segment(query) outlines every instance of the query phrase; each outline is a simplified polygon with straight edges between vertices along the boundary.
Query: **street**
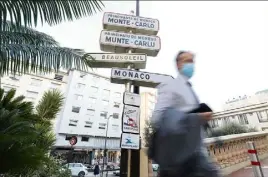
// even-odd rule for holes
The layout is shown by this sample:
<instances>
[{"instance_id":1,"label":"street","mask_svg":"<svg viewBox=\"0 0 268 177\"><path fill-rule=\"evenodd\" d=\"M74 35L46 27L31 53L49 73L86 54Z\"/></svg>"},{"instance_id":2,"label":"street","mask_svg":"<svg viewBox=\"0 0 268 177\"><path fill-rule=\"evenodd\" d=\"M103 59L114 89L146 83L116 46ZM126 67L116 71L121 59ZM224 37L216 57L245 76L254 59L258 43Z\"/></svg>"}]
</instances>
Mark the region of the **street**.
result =
<instances>
[{"instance_id":1,"label":"street","mask_svg":"<svg viewBox=\"0 0 268 177\"><path fill-rule=\"evenodd\" d=\"M109 172L107 177L117 177L112 173L114 172ZM95 177L93 173L94 172L90 172L87 176L86 174L86 177ZM157 172L154 172L154 176L152 177L157 177ZM103 177L106 177L106 173L105 172ZM100 175L96 176L99 177L100 177Z\"/></svg>"}]
</instances>

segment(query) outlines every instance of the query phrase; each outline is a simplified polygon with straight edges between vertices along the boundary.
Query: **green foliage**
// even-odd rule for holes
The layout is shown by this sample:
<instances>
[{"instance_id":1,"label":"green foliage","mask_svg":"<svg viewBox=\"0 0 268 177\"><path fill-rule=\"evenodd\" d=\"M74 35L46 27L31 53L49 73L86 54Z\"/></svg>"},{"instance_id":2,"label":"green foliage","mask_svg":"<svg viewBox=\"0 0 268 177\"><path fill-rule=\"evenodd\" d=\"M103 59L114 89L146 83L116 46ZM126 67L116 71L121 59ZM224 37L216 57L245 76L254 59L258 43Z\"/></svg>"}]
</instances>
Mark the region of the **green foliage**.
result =
<instances>
[{"instance_id":1,"label":"green foliage","mask_svg":"<svg viewBox=\"0 0 268 177\"><path fill-rule=\"evenodd\" d=\"M152 125L150 121L146 120L145 123L144 131L143 135L145 144L145 147L148 147L152 134L155 130Z\"/></svg>"},{"instance_id":2,"label":"green foliage","mask_svg":"<svg viewBox=\"0 0 268 177\"><path fill-rule=\"evenodd\" d=\"M31 73L29 72L38 73L36 72L47 73L53 71L58 72L60 68L67 69L75 68L79 70L84 70L86 71L91 61L89 57L82 57L86 53L80 49L74 49L62 47L50 36L44 33L36 31L36 30L22 26L17 26L9 22L6 22L0 31L0 60L1 58L0 67L0 75L8 74L9 72L14 73Z\"/></svg>"},{"instance_id":3,"label":"green foliage","mask_svg":"<svg viewBox=\"0 0 268 177\"><path fill-rule=\"evenodd\" d=\"M22 1L0 1L0 25L6 22L8 17L10 17L11 21L17 25L17 26L21 26L23 24L26 26L30 26L35 25L35 26L39 23L43 24L44 22L50 24L48 25L53 25L61 23L64 21L73 21L73 20L92 15L98 11L102 11L103 3L99 0L58 0L54 1L42 0L26 0Z\"/></svg>"},{"instance_id":4,"label":"green foliage","mask_svg":"<svg viewBox=\"0 0 268 177\"><path fill-rule=\"evenodd\" d=\"M5 94L3 89L0 89L0 157L1 161L0 170L0 174L9 174L13 176L17 174L26 174L30 171L35 171L52 163L52 159L48 157L48 153L55 141L55 139L50 121L56 117L56 115L63 103L63 98L59 91L54 90L46 92L37 106L38 111L34 111L33 103L25 101L23 96L15 97L16 90L11 90ZM54 106L47 104L55 102Z\"/></svg>"},{"instance_id":5,"label":"green foliage","mask_svg":"<svg viewBox=\"0 0 268 177\"><path fill-rule=\"evenodd\" d=\"M229 123L219 128L213 130L209 135L209 137L224 136L228 135L237 134L252 132L254 132L258 131L254 128L249 128L245 126L235 123Z\"/></svg>"}]
</instances>

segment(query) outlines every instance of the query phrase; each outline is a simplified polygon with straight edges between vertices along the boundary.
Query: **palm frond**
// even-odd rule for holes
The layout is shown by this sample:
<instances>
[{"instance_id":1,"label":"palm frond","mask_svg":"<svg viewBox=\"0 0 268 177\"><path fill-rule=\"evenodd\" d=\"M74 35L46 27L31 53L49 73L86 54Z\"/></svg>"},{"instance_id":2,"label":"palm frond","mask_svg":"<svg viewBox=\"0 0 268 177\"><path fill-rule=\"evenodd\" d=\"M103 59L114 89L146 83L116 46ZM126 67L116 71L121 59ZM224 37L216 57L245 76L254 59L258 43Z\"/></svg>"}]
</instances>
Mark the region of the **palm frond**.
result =
<instances>
[{"instance_id":1,"label":"palm frond","mask_svg":"<svg viewBox=\"0 0 268 177\"><path fill-rule=\"evenodd\" d=\"M22 26L17 26L9 21L7 21L3 27L2 25L2 30L0 30L0 34L1 44L10 44L8 43L23 44L41 45L58 46L59 46L58 42L51 36L28 27Z\"/></svg>"},{"instance_id":2,"label":"palm frond","mask_svg":"<svg viewBox=\"0 0 268 177\"><path fill-rule=\"evenodd\" d=\"M100 0L58 0L54 1L42 0L7 0L3 1L0 1L0 25L6 22L8 17L10 17L11 22L16 24L18 26L24 25L27 26L31 26L36 25L40 21L42 25L44 22L50 25L55 25L67 20L72 21L86 16L90 16L97 12L97 11L101 11L104 5Z\"/></svg>"},{"instance_id":3,"label":"palm frond","mask_svg":"<svg viewBox=\"0 0 268 177\"><path fill-rule=\"evenodd\" d=\"M45 92L43 96L36 107L36 110L37 114L41 119L46 120L50 120L55 119L57 114L60 110L63 104L63 100L64 98L62 94L59 90L53 89L54 90Z\"/></svg>"},{"instance_id":4,"label":"palm frond","mask_svg":"<svg viewBox=\"0 0 268 177\"><path fill-rule=\"evenodd\" d=\"M75 68L79 70L84 70L82 71L88 70L89 62L87 58L83 58L84 51L79 49L74 49L62 47L46 46L39 46L27 44L6 44L2 46L2 52L3 58L0 58L0 74L6 74L10 72L13 73L26 73L35 72L33 73L42 72L47 73L53 71L58 72L60 68L67 69Z\"/></svg>"}]
</instances>

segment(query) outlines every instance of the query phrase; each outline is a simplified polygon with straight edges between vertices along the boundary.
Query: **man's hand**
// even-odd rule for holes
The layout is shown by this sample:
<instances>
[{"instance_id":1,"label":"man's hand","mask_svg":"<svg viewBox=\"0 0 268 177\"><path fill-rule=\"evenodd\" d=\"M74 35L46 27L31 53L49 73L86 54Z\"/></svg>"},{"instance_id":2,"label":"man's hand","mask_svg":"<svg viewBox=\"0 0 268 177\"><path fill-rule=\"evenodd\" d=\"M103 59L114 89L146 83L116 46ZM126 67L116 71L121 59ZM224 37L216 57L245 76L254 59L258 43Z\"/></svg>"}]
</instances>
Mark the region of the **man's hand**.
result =
<instances>
[{"instance_id":1,"label":"man's hand","mask_svg":"<svg viewBox=\"0 0 268 177\"><path fill-rule=\"evenodd\" d=\"M212 120L213 112L206 112L202 113L199 113L199 114L202 118L203 120L208 121Z\"/></svg>"}]
</instances>

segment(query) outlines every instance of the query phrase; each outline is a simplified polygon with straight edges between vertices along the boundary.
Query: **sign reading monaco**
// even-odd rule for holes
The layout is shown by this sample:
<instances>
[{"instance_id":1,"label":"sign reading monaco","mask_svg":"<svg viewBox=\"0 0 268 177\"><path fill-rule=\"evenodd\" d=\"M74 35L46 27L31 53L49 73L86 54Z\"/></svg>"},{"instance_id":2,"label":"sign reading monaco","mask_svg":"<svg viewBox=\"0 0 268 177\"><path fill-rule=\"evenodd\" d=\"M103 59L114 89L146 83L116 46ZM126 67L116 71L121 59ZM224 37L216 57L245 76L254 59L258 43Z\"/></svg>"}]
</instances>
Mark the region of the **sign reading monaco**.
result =
<instances>
[{"instance_id":1,"label":"sign reading monaco","mask_svg":"<svg viewBox=\"0 0 268 177\"><path fill-rule=\"evenodd\" d=\"M100 38L100 47L102 51L119 53L123 53L128 49L133 49L134 54L135 53L144 53L148 55L149 56L157 56L157 55L161 48L161 41L159 37L157 36L150 36L138 34L127 33L110 31L103 30L101 33Z\"/></svg>"},{"instance_id":2,"label":"sign reading monaco","mask_svg":"<svg viewBox=\"0 0 268 177\"><path fill-rule=\"evenodd\" d=\"M88 55L93 59L90 64L91 64L91 67L98 68L107 68L118 67L123 68L127 67L124 65L128 64L132 64L134 65L133 68L138 69L145 69L146 65L146 58L147 58L146 54L142 54L130 53L132 54L126 53L116 53L118 54L112 53L89 53L86 55Z\"/></svg>"},{"instance_id":3,"label":"sign reading monaco","mask_svg":"<svg viewBox=\"0 0 268 177\"><path fill-rule=\"evenodd\" d=\"M124 133L122 133L121 138L121 148L126 149L136 149L136 150L140 148L140 138L139 138L140 136L136 134Z\"/></svg>"},{"instance_id":4,"label":"sign reading monaco","mask_svg":"<svg viewBox=\"0 0 268 177\"><path fill-rule=\"evenodd\" d=\"M148 87L150 87L154 88L158 85L163 82L165 82L173 78L172 76L168 75L153 73L138 71L128 69L118 68L112 68L111 73L111 81L112 83L123 84L127 82L127 81L131 81L133 82L132 85Z\"/></svg>"},{"instance_id":5,"label":"sign reading monaco","mask_svg":"<svg viewBox=\"0 0 268 177\"><path fill-rule=\"evenodd\" d=\"M124 108L123 112L123 116L122 131L128 133L135 133L139 134L140 126L139 127L140 121L139 123L140 113L140 109L137 107L125 105Z\"/></svg>"},{"instance_id":6,"label":"sign reading monaco","mask_svg":"<svg viewBox=\"0 0 268 177\"><path fill-rule=\"evenodd\" d=\"M151 35L155 35L158 33L159 29L159 20L155 19L148 18L135 16L131 15L121 14L109 12L105 12L103 18L103 28L109 30L123 31L127 32L131 29L133 33L139 33Z\"/></svg>"}]
</instances>

